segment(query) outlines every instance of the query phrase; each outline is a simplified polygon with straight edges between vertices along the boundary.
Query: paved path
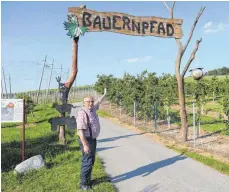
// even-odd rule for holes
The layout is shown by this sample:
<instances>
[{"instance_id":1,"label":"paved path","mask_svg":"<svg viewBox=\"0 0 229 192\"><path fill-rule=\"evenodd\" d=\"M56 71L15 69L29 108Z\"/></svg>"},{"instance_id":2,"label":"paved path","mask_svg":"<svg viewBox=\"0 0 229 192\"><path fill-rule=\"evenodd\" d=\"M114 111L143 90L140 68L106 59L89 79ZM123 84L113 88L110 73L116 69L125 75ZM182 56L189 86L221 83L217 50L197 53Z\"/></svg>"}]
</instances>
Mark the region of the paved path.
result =
<instances>
[{"instance_id":1,"label":"paved path","mask_svg":"<svg viewBox=\"0 0 229 192\"><path fill-rule=\"evenodd\" d=\"M100 158L102 158L105 164L105 170L110 176L114 184L120 192L138 192L142 191L149 192L224 192L229 192L229 176L224 175L196 161L176 153L160 144L154 142L149 138L141 134L137 133L103 118L100 118L101 128L101 132L98 139L97 152Z\"/></svg>"},{"instance_id":2,"label":"paved path","mask_svg":"<svg viewBox=\"0 0 229 192\"><path fill-rule=\"evenodd\" d=\"M101 133L98 139L97 151L100 158L102 158L105 163L105 170L111 177L113 182L120 192L137 192L142 191L149 192L153 191L160 192L229 192L229 177L196 161L176 153L160 144L154 142L149 138L141 134L132 131L127 128L118 125L106 119L100 118L101 128Z\"/></svg>"}]
</instances>

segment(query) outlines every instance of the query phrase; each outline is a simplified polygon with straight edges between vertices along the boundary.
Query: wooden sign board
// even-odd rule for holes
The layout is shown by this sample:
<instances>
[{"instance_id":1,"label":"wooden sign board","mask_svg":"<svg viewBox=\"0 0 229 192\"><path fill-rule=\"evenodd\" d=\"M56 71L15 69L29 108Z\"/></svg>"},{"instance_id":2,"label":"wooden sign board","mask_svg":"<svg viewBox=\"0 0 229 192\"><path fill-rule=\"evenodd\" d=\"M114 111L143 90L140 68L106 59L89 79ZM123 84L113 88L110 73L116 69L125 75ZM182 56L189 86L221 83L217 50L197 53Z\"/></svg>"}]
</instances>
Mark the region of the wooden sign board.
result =
<instances>
[{"instance_id":1,"label":"wooden sign board","mask_svg":"<svg viewBox=\"0 0 229 192\"><path fill-rule=\"evenodd\" d=\"M181 27L183 20L179 19L168 19L156 17L142 17L132 16L127 14L112 12L99 12L83 8L76 7L68 8L68 12L76 15L78 19L79 26L88 28L90 32L97 32L106 31L120 33L128 35L143 36L153 36L171 38L182 38L183 35Z\"/></svg>"}]
</instances>

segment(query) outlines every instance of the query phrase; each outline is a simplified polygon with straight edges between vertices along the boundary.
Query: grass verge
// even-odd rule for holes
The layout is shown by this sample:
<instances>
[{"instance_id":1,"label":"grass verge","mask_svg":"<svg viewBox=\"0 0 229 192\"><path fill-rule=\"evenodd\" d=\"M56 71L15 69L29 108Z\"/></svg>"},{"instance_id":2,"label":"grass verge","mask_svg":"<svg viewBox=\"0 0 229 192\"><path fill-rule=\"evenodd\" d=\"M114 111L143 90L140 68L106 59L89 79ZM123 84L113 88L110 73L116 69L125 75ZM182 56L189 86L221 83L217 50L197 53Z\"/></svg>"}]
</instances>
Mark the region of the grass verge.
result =
<instances>
[{"instance_id":1,"label":"grass verge","mask_svg":"<svg viewBox=\"0 0 229 192\"><path fill-rule=\"evenodd\" d=\"M21 128L18 128L18 123L14 126L10 123L10 127L4 126L1 131L2 157L1 161L2 175L1 187L3 192L42 192L47 191L54 192L65 191L72 192L79 191L80 175L81 157L81 153L74 131L66 131L66 135L67 145L62 145L58 144L58 136L56 132L52 132L48 119L58 115L57 111L49 105L41 105L37 106L33 116L29 116L25 132L25 159L27 159L38 154L42 155L46 163L46 167L38 170L29 172L26 175L16 176L12 173L16 165L21 162ZM99 158L97 156L93 170L93 174L92 176L94 185L93 187L93 191L102 192L114 192L115 190L104 170L103 165Z\"/></svg>"},{"instance_id":2,"label":"grass verge","mask_svg":"<svg viewBox=\"0 0 229 192\"><path fill-rule=\"evenodd\" d=\"M222 162L219 161L211 157L208 157L198 154L195 152L188 151L188 149L186 148L179 148L175 146L171 145L167 145L165 146L173 150L186 156L196 160L208 166L217 170L222 173L229 175L229 164Z\"/></svg>"}]
</instances>

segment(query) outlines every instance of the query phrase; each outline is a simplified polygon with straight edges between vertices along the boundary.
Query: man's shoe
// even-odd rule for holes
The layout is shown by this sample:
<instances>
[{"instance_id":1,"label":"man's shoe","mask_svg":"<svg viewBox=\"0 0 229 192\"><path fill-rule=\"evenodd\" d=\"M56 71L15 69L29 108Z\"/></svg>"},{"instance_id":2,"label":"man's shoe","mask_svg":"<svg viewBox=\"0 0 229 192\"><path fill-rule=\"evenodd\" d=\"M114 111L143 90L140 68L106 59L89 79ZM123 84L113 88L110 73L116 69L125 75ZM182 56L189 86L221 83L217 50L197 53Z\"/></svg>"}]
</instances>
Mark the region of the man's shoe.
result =
<instances>
[{"instance_id":1,"label":"man's shoe","mask_svg":"<svg viewBox=\"0 0 229 192\"><path fill-rule=\"evenodd\" d=\"M86 190L84 191L89 190L92 188L90 186L86 185L81 185L80 188L82 190Z\"/></svg>"}]
</instances>

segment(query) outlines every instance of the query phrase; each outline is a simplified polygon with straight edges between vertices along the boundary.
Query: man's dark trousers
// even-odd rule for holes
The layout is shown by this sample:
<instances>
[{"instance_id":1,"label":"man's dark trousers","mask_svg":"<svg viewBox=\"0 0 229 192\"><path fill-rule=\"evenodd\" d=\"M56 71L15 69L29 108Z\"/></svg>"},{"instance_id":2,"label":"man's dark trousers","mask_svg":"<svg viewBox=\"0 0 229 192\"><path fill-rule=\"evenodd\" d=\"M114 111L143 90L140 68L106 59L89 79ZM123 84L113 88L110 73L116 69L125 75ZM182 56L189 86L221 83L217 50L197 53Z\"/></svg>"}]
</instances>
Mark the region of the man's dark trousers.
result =
<instances>
[{"instance_id":1,"label":"man's dark trousers","mask_svg":"<svg viewBox=\"0 0 229 192\"><path fill-rule=\"evenodd\" d=\"M86 138L87 144L88 142L89 149L89 153L85 153L84 150L83 145L79 137L78 139L79 143L82 153L81 173L80 178L81 180L80 185L89 186L91 185L91 175L93 166L95 161L96 147L97 143L96 139L88 138Z\"/></svg>"}]
</instances>

